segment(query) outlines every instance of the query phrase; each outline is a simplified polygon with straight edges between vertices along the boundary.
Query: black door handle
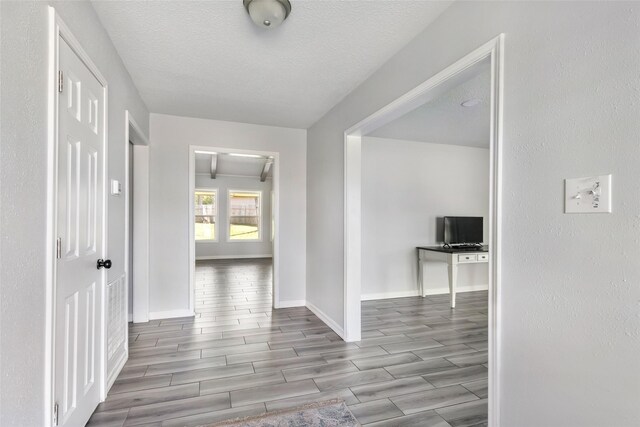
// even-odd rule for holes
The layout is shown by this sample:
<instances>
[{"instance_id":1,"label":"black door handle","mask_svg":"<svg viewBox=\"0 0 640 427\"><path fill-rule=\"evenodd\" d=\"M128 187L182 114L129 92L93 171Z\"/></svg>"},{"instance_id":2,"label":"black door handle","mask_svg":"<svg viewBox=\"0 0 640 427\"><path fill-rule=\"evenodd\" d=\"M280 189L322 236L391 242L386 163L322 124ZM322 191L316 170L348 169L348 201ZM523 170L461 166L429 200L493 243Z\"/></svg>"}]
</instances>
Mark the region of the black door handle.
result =
<instances>
[{"instance_id":1,"label":"black door handle","mask_svg":"<svg viewBox=\"0 0 640 427\"><path fill-rule=\"evenodd\" d=\"M106 260L100 259L98 259L97 264L97 269L103 268L110 269L112 265L112 264L111 260L107 259Z\"/></svg>"}]
</instances>

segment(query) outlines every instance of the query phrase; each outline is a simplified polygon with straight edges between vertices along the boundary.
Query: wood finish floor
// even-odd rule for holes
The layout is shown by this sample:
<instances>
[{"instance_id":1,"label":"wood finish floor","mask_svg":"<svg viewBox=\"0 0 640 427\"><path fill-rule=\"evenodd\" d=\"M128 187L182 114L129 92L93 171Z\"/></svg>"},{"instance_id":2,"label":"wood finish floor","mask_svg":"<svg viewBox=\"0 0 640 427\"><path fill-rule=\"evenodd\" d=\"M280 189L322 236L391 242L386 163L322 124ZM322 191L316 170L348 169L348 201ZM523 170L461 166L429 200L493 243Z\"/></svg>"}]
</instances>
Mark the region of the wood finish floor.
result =
<instances>
[{"instance_id":1,"label":"wood finish floor","mask_svg":"<svg viewBox=\"0 0 640 427\"><path fill-rule=\"evenodd\" d=\"M459 293L455 311L448 308L448 295L362 302L362 342L346 343L305 307L275 310L271 308L271 260L199 261L196 268L196 318L158 320L129 326L130 357L103 404L97 408L88 426L191 426L298 406L308 402L339 398L344 400L361 423L367 426L409 426L440 427L485 426L487 422L487 292Z\"/></svg>"}]
</instances>

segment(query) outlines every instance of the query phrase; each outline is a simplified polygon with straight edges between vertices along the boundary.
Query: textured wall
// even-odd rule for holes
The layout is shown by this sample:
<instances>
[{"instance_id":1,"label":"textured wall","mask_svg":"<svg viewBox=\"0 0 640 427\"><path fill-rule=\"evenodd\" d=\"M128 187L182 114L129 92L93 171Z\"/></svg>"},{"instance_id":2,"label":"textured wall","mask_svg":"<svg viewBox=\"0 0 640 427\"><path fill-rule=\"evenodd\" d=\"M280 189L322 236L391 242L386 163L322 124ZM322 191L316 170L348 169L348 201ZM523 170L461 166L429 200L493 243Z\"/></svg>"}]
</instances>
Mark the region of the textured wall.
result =
<instances>
[{"instance_id":1,"label":"textured wall","mask_svg":"<svg viewBox=\"0 0 640 427\"><path fill-rule=\"evenodd\" d=\"M1 25L1 125L0 196L1 209L0 327L1 408L0 421L1 426L39 427L44 425L45 310L46 222L47 131L48 3L43 1L1 1L0 5ZM130 110L146 132L148 125L148 112L133 85L106 33L102 28L90 2L51 2L97 66L109 83L109 129L108 177L124 181L124 150L125 108ZM109 273L109 281L123 274L124 256L124 198L109 197L108 254L114 260L114 266Z\"/></svg>"},{"instance_id":2,"label":"textured wall","mask_svg":"<svg viewBox=\"0 0 640 427\"><path fill-rule=\"evenodd\" d=\"M0 275L0 303L0 426L41 426L44 413L45 269L45 243L46 225L42 210L46 206L47 136L46 70L47 66L47 21L46 6L0 2L1 35L0 128L0 197L1 208ZM30 197L24 197L24 189L29 189Z\"/></svg>"},{"instance_id":3,"label":"textured wall","mask_svg":"<svg viewBox=\"0 0 640 427\"><path fill-rule=\"evenodd\" d=\"M189 145L279 152L280 204L280 257L274 261L280 265L280 301L296 301L305 299L306 195L306 130L153 114L151 118L150 177L150 311L155 313L177 310L188 310L189 291L188 280L189 273L188 198L189 166Z\"/></svg>"},{"instance_id":4,"label":"textured wall","mask_svg":"<svg viewBox=\"0 0 640 427\"><path fill-rule=\"evenodd\" d=\"M341 325L343 321L343 131L502 32L506 33L504 142L503 279L499 309L502 317L502 333L500 394L503 426L610 426L623 427L640 425L640 410L636 400L640 393L640 215L640 180L638 175L640 127L640 19L637 2L485 2L456 2L437 20L308 131L308 205L307 298ZM608 215L563 215L563 178L613 173L613 213Z\"/></svg>"},{"instance_id":5,"label":"textured wall","mask_svg":"<svg viewBox=\"0 0 640 427\"><path fill-rule=\"evenodd\" d=\"M489 149L382 138L363 137L362 145L362 295L418 291L417 278L416 246L433 245L443 240L437 237L436 220L445 216L479 216L485 218L484 239L488 242L489 190ZM471 264L458 269L458 286L462 288L470 286L486 286L488 282L488 264ZM449 289L446 274L426 276L429 289Z\"/></svg>"}]
</instances>

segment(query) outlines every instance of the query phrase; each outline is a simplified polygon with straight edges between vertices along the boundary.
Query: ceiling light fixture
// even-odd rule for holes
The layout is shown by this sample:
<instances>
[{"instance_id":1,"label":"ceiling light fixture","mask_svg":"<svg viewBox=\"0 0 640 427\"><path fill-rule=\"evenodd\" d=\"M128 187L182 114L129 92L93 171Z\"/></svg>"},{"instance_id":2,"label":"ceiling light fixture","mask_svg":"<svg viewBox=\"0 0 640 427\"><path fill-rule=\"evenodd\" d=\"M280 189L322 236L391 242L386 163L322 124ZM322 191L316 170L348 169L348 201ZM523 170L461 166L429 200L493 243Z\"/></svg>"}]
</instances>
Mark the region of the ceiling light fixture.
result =
<instances>
[{"instance_id":1,"label":"ceiling light fixture","mask_svg":"<svg viewBox=\"0 0 640 427\"><path fill-rule=\"evenodd\" d=\"M477 98L472 98L461 103L461 106L466 107L474 107L478 105L482 102L482 100Z\"/></svg>"},{"instance_id":2,"label":"ceiling light fixture","mask_svg":"<svg viewBox=\"0 0 640 427\"><path fill-rule=\"evenodd\" d=\"M257 26L265 28L273 28L279 26L289 15L291 11L291 5L289 0L243 0L243 3L252 20Z\"/></svg>"},{"instance_id":3,"label":"ceiling light fixture","mask_svg":"<svg viewBox=\"0 0 640 427\"><path fill-rule=\"evenodd\" d=\"M264 158L264 156L260 155L249 154L239 153L227 153L227 155L234 157L256 158Z\"/></svg>"}]
</instances>

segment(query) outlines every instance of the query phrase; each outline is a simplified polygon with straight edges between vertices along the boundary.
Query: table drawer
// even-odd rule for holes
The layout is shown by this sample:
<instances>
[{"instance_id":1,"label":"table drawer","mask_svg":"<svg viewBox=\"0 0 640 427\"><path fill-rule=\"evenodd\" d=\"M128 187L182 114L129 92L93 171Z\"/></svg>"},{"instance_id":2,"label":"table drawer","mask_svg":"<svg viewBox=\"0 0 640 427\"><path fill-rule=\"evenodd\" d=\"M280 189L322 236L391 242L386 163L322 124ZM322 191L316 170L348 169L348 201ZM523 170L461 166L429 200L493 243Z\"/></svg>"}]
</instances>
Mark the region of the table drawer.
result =
<instances>
[{"instance_id":1,"label":"table drawer","mask_svg":"<svg viewBox=\"0 0 640 427\"><path fill-rule=\"evenodd\" d=\"M487 262L488 260L488 254L478 254L477 257L478 262Z\"/></svg>"},{"instance_id":2,"label":"table drawer","mask_svg":"<svg viewBox=\"0 0 640 427\"><path fill-rule=\"evenodd\" d=\"M475 254L458 254L458 262L461 263L470 263L477 262L477 255Z\"/></svg>"}]
</instances>

